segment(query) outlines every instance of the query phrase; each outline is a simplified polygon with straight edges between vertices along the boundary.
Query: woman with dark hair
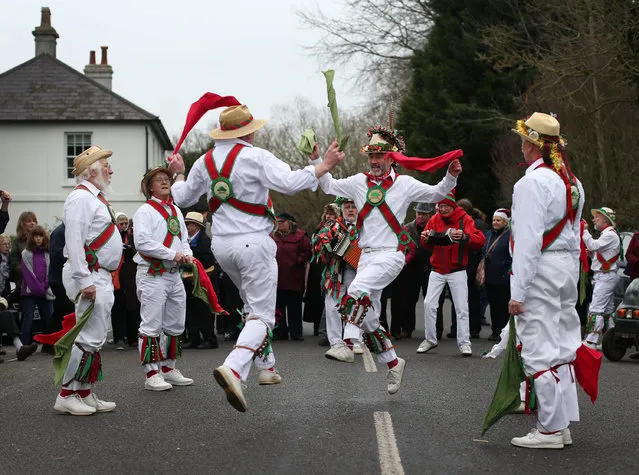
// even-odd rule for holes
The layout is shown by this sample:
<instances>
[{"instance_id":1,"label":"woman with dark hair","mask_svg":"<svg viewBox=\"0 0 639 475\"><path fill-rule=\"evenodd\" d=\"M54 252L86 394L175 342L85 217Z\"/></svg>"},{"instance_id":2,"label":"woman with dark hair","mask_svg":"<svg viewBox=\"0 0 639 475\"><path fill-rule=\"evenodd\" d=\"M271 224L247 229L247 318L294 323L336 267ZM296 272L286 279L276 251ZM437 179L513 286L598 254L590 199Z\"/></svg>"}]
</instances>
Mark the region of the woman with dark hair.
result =
<instances>
[{"instance_id":1,"label":"woman with dark hair","mask_svg":"<svg viewBox=\"0 0 639 475\"><path fill-rule=\"evenodd\" d=\"M21 339L24 344L30 344L32 337L32 323L36 305L41 318L45 325L45 330L49 325L51 306L47 299L47 294L53 295L49 292L48 273L50 261L49 254L49 238L43 226L36 226L27 236L25 248L22 253L21 269L22 273L21 294L22 321L21 328Z\"/></svg>"},{"instance_id":2,"label":"woman with dark hair","mask_svg":"<svg viewBox=\"0 0 639 475\"><path fill-rule=\"evenodd\" d=\"M16 284L17 291L21 288L22 276L21 264L22 256L21 258L22 252L26 246L27 236L38 224L36 214L30 211L25 211L20 214L16 228L16 236L12 239L9 260L11 278Z\"/></svg>"}]
</instances>

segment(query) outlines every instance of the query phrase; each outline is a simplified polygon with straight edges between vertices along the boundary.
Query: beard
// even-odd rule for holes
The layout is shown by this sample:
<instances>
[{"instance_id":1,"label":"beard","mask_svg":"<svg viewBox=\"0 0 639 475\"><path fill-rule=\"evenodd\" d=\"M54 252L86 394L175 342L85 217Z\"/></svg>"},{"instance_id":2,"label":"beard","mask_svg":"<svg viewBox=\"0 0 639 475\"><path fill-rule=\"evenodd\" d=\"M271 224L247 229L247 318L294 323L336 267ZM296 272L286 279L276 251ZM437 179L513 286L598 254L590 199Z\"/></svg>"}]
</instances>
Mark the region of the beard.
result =
<instances>
[{"instance_id":1,"label":"beard","mask_svg":"<svg viewBox=\"0 0 639 475\"><path fill-rule=\"evenodd\" d=\"M110 181L108 178L106 179L100 176L96 176L94 179L94 185L99 189L100 189L103 194L108 195L112 193L113 192Z\"/></svg>"}]
</instances>

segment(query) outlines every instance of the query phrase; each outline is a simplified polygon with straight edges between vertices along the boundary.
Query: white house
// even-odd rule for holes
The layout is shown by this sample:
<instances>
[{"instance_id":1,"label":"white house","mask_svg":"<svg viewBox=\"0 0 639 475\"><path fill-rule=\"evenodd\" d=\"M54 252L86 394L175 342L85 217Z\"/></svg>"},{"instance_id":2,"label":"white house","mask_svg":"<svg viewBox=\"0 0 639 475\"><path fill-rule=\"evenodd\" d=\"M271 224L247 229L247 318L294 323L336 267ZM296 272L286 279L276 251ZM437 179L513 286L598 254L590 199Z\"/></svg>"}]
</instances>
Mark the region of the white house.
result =
<instances>
[{"instance_id":1,"label":"white house","mask_svg":"<svg viewBox=\"0 0 639 475\"><path fill-rule=\"evenodd\" d=\"M90 54L90 61L82 74L56 58L57 32L51 25L49 8L44 7L41 13L41 24L33 32L35 39L35 57L5 72L0 75L0 188L11 193L13 200L9 210L11 219L6 231L13 234L19 213L27 210L35 212L40 224L53 228L62 216L63 202L76 183L71 172L73 157L94 144L114 151L110 160L114 173L112 181L113 192L108 197L116 212L121 211L131 217L144 198L140 191L140 181L147 168L162 163L173 146L159 118L113 92L111 86L113 71L107 60L107 47L103 46L100 64L96 64L94 50Z\"/></svg>"}]
</instances>

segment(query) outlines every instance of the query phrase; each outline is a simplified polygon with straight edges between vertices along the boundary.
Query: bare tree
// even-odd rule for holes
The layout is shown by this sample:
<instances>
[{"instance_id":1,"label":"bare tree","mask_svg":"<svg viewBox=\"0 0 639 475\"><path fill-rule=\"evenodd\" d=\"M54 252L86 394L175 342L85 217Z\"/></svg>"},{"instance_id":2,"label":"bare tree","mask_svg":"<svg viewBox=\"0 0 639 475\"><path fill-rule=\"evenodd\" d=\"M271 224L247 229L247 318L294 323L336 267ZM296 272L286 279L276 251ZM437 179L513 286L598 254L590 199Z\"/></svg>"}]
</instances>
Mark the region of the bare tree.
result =
<instances>
[{"instance_id":1,"label":"bare tree","mask_svg":"<svg viewBox=\"0 0 639 475\"><path fill-rule=\"evenodd\" d=\"M533 69L537 72L535 81L522 98L522 108L529 112L534 110L553 111L559 115L563 134L567 136L569 162L584 184L589 203L593 206L609 206L619 209L622 224L636 226L638 216L632 183L628 178L639 171L635 156L633 139L637 134L637 122L639 118L636 57L637 51L631 39L636 39L639 23L637 15L628 15L628 10L635 3L630 0L568 0L559 3L546 0L531 2L510 0L510 6L520 19L520 25L494 25L486 29L484 42L489 48L489 53L483 57L501 69L516 67ZM498 147L495 152L495 164L500 167L507 159L500 154L506 150Z\"/></svg>"}]
</instances>

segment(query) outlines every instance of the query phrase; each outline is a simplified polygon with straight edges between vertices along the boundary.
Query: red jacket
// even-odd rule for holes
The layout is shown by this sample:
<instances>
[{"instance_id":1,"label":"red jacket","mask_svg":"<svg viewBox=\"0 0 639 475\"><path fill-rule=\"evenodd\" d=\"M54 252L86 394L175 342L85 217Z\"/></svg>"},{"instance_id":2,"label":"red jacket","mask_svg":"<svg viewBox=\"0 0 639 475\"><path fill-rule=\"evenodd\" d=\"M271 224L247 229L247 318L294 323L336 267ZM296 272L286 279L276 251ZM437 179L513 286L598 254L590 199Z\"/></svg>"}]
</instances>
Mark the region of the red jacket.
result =
<instances>
[{"instance_id":1,"label":"red jacket","mask_svg":"<svg viewBox=\"0 0 639 475\"><path fill-rule=\"evenodd\" d=\"M277 251L276 258L278 265L278 289L283 290L291 290L303 293L305 289L306 265L312 257L310 240L303 230L299 229L287 235L282 235L276 232L271 234L277 245Z\"/></svg>"},{"instance_id":2,"label":"red jacket","mask_svg":"<svg viewBox=\"0 0 639 475\"><path fill-rule=\"evenodd\" d=\"M477 229L472 218L461 208L457 207L450 216L445 218L438 212L429 220L425 228L425 232L431 230L442 233L451 228L456 229L462 229L465 235L463 240L459 243L447 245L434 245L426 243L420 236L420 241L422 246L433 249L432 255L430 260L433 270L441 274L448 274L464 268L468 265L468 254L469 249L481 249L485 244L485 237L483 233Z\"/></svg>"}]
</instances>

